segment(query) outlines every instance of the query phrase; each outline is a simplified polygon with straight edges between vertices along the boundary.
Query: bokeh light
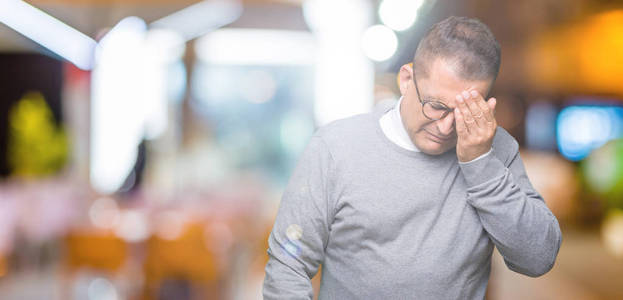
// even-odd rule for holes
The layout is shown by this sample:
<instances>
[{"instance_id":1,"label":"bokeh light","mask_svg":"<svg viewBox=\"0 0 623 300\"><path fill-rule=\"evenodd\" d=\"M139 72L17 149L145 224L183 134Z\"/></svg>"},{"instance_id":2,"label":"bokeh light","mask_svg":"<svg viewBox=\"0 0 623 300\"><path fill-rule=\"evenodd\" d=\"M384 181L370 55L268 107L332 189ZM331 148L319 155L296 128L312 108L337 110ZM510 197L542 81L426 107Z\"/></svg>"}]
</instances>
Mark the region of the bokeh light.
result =
<instances>
[{"instance_id":1,"label":"bokeh light","mask_svg":"<svg viewBox=\"0 0 623 300\"><path fill-rule=\"evenodd\" d=\"M418 10L425 0L383 0L379 7L379 16L384 25L392 29L398 31L403 31L409 28L414 24L417 17Z\"/></svg>"},{"instance_id":2,"label":"bokeh light","mask_svg":"<svg viewBox=\"0 0 623 300\"><path fill-rule=\"evenodd\" d=\"M289 240L294 241L299 240L301 237L303 232L302 229L299 225L295 224L292 224L288 226L286 230L286 234Z\"/></svg>"},{"instance_id":3,"label":"bokeh light","mask_svg":"<svg viewBox=\"0 0 623 300\"><path fill-rule=\"evenodd\" d=\"M562 110L558 116L557 127L557 137L558 147L562 155L571 160L576 161L586 157L593 150L610 140L623 136L623 107L579 106L570 106Z\"/></svg>"},{"instance_id":4,"label":"bokeh light","mask_svg":"<svg viewBox=\"0 0 623 300\"><path fill-rule=\"evenodd\" d=\"M367 57L375 61L384 61L392 57L396 51L398 44L398 40L394 32L386 26L380 25L375 25L368 28L364 33L362 39L362 44L363 50Z\"/></svg>"},{"instance_id":5,"label":"bokeh light","mask_svg":"<svg viewBox=\"0 0 623 300\"><path fill-rule=\"evenodd\" d=\"M100 228L107 229L111 229L115 227L118 223L120 219L120 214L119 209L115 200L109 197L103 197L95 200L91 206L89 210L89 217L93 225Z\"/></svg>"},{"instance_id":6,"label":"bokeh light","mask_svg":"<svg viewBox=\"0 0 623 300\"><path fill-rule=\"evenodd\" d=\"M606 248L610 254L618 258L623 258L623 210L617 209L618 210L613 210L608 213L605 218L602 225L602 238Z\"/></svg>"},{"instance_id":7,"label":"bokeh light","mask_svg":"<svg viewBox=\"0 0 623 300\"><path fill-rule=\"evenodd\" d=\"M527 110L525 118L525 124L526 140L527 146L534 149L551 150L556 150L556 120L558 111L554 105L550 102L541 101L533 104Z\"/></svg>"},{"instance_id":8,"label":"bokeh light","mask_svg":"<svg viewBox=\"0 0 623 300\"><path fill-rule=\"evenodd\" d=\"M143 212L135 210L125 210L121 212L119 222L115 229L115 234L119 237L129 242L138 242L147 239L150 233L146 216Z\"/></svg>"},{"instance_id":9,"label":"bokeh light","mask_svg":"<svg viewBox=\"0 0 623 300\"><path fill-rule=\"evenodd\" d=\"M104 278L96 278L92 280L88 287L88 300L115 300L119 299L115 288L113 284L108 280Z\"/></svg>"}]
</instances>

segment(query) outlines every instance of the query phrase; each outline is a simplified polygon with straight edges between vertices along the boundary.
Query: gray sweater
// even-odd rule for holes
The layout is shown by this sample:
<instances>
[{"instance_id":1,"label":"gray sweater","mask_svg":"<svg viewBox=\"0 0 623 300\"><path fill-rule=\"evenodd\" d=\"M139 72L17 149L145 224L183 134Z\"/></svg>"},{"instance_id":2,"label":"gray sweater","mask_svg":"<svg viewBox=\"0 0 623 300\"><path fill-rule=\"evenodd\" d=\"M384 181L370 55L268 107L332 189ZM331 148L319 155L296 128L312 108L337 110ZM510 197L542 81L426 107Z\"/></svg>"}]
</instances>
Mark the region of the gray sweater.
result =
<instances>
[{"instance_id":1,"label":"gray sweater","mask_svg":"<svg viewBox=\"0 0 623 300\"><path fill-rule=\"evenodd\" d=\"M322 276L318 299L483 299L490 274L492 250L495 245L503 257L507 267L514 271L533 277L543 275L553 267L562 239L558 222L529 181L519 154L517 141L499 126L496 133L491 154L472 162L459 165L454 148L438 157L407 150L393 143L382 133L378 120L392 105L376 106L373 112L335 121L318 129L309 142L292 174L282 198L274 226L269 238L268 260L263 288L264 299L313 299L311 280L322 263Z\"/></svg>"}]
</instances>

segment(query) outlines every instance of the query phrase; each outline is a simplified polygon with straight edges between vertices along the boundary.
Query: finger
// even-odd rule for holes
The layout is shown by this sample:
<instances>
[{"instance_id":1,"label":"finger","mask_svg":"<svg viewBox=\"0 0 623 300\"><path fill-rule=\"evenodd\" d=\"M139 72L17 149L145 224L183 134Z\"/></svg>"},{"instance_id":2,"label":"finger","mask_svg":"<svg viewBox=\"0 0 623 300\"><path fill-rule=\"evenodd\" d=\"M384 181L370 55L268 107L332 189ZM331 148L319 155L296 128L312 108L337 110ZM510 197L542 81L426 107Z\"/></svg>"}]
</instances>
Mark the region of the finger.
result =
<instances>
[{"instance_id":1,"label":"finger","mask_svg":"<svg viewBox=\"0 0 623 300\"><path fill-rule=\"evenodd\" d=\"M494 113L497 102L496 98L492 98L494 97L490 98L488 102L487 103L490 108L490 109L492 113L493 116L494 114Z\"/></svg>"},{"instance_id":2,"label":"finger","mask_svg":"<svg viewBox=\"0 0 623 300\"><path fill-rule=\"evenodd\" d=\"M464 122L466 127L469 133L476 129L477 126L473 117L470 110L469 109L466 104L462 94L458 94L456 97L457 107L460 111L463 117Z\"/></svg>"},{"instance_id":3,"label":"finger","mask_svg":"<svg viewBox=\"0 0 623 300\"><path fill-rule=\"evenodd\" d=\"M484 123L488 122L492 122L494 119L494 115L493 117L492 111L485 101L483 97L481 97L479 93L477 91L473 90L470 93L473 99L476 99L476 103L480 109L482 113L483 114L481 118L483 119Z\"/></svg>"},{"instance_id":4,"label":"finger","mask_svg":"<svg viewBox=\"0 0 623 300\"><path fill-rule=\"evenodd\" d=\"M479 97L481 98L477 92L473 90L469 92L467 91L463 91L462 94L466 101L465 101L471 113L471 114L475 121L477 126L481 128L485 128L487 124L484 118L484 114L478 104Z\"/></svg>"},{"instance_id":5,"label":"finger","mask_svg":"<svg viewBox=\"0 0 623 300\"><path fill-rule=\"evenodd\" d=\"M455 122L455 128L459 137L464 138L469 134L469 132L464 121L464 118L460 110L457 106L454 110Z\"/></svg>"},{"instance_id":6,"label":"finger","mask_svg":"<svg viewBox=\"0 0 623 300\"><path fill-rule=\"evenodd\" d=\"M495 110L497 103L497 99L495 98L490 98L488 102L487 103L489 107L491 112L490 115L492 116L493 120L489 122L493 125L494 128L497 127L497 123L495 119Z\"/></svg>"}]
</instances>

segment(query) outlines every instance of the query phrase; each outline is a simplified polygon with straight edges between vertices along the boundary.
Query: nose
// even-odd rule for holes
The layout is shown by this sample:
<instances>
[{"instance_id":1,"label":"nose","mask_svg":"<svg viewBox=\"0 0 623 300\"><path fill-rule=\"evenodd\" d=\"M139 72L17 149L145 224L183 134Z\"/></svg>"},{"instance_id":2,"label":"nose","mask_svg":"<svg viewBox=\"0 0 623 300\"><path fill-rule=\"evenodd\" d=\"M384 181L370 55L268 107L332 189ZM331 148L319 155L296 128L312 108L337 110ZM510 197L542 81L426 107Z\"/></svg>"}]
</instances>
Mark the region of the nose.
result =
<instances>
[{"instance_id":1,"label":"nose","mask_svg":"<svg viewBox=\"0 0 623 300\"><path fill-rule=\"evenodd\" d=\"M451 112L443 118L437 121L437 125L439 132L445 136L448 136L452 134L454 130L454 116L453 112Z\"/></svg>"}]
</instances>

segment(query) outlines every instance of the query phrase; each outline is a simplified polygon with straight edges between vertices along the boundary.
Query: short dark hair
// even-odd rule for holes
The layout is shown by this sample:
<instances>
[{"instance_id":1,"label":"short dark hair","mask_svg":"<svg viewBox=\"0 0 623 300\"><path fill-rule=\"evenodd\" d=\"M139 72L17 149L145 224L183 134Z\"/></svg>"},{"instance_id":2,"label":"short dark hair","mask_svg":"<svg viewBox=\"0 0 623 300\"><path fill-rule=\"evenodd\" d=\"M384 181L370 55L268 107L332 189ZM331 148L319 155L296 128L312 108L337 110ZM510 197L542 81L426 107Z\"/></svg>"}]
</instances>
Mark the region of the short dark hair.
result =
<instances>
[{"instance_id":1,"label":"short dark hair","mask_svg":"<svg viewBox=\"0 0 623 300\"><path fill-rule=\"evenodd\" d=\"M488 27L478 19L452 16L440 22L433 25L426 35L421 39L413 59L414 71L427 78L429 64L437 58L442 58L454 65L456 74L465 80L474 80L495 79L499 71L501 59L501 52L499 44Z\"/></svg>"}]
</instances>

